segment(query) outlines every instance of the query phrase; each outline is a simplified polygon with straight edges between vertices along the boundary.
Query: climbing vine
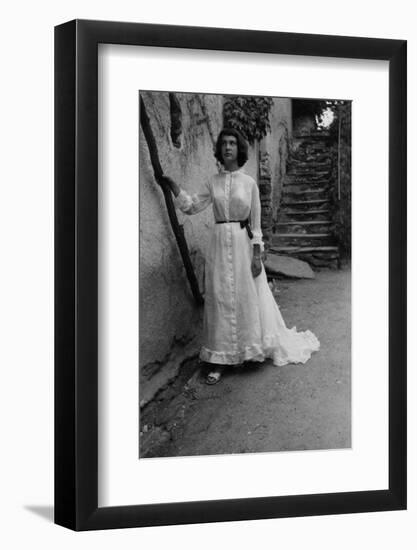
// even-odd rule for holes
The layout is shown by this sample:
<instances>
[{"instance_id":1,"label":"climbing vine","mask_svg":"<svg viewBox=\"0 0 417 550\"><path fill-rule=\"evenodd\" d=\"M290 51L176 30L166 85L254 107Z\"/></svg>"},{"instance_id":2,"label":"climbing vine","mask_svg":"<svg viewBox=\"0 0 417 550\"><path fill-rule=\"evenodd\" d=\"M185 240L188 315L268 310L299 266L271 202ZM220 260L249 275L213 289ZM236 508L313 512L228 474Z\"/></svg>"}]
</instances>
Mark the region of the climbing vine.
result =
<instances>
[{"instance_id":1,"label":"climbing vine","mask_svg":"<svg viewBox=\"0 0 417 550\"><path fill-rule=\"evenodd\" d=\"M269 117L273 99L265 97L241 96L229 96L224 103L223 116L224 126L234 128L240 132L247 140L251 144L262 139L267 133L271 129Z\"/></svg>"}]
</instances>

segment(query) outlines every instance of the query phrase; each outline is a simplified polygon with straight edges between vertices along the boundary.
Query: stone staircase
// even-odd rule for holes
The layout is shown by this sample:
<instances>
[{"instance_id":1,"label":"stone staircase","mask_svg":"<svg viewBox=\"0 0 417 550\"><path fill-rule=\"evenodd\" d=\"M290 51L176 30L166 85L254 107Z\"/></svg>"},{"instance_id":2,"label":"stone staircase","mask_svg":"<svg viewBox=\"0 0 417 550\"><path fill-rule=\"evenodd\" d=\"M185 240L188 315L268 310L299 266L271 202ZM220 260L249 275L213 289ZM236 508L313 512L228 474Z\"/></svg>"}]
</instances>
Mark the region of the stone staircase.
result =
<instances>
[{"instance_id":1,"label":"stone staircase","mask_svg":"<svg viewBox=\"0 0 417 550\"><path fill-rule=\"evenodd\" d=\"M332 169L331 160L326 143L327 134L319 133L314 133L303 136L294 136L294 148L287 165L287 173L284 178L280 209L278 215L278 219L274 226L271 242L270 252L294 257L306 261L314 268L328 267L335 268L339 267L340 258L339 249L333 233L331 185Z\"/></svg>"}]
</instances>

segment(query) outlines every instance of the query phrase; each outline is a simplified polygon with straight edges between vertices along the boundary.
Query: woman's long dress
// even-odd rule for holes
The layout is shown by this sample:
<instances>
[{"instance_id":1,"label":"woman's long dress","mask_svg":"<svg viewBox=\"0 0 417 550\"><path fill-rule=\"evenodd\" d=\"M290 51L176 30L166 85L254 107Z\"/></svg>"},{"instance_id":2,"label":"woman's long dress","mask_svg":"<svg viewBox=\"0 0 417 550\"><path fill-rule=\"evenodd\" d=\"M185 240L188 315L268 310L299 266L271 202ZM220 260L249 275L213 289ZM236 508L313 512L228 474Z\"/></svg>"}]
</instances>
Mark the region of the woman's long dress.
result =
<instances>
[{"instance_id":1,"label":"woman's long dress","mask_svg":"<svg viewBox=\"0 0 417 550\"><path fill-rule=\"evenodd\" d=\"M259 244L263 250L261 226L261 208L257 183L240 169L232 172L225 171L210 178L200 193L191 196L182 189L177 198L177 206L187 214L196 214L212 204L215 221L245 220L250 217L253 239L249 239L248 232L237 223L222 223L214 225L206 254L205 277L205 301L202 348L199 359L209 363L229 365L238 365L246 361L263 361L267 358L272 358L274 364L280 366L290 363L305 363L320 346L318 339L311 331L297 332L295 327L291 329L287 328L268 284L264 267L258 277L254 278L251 269L254 244Z\"/></svg>"}]
</instances>

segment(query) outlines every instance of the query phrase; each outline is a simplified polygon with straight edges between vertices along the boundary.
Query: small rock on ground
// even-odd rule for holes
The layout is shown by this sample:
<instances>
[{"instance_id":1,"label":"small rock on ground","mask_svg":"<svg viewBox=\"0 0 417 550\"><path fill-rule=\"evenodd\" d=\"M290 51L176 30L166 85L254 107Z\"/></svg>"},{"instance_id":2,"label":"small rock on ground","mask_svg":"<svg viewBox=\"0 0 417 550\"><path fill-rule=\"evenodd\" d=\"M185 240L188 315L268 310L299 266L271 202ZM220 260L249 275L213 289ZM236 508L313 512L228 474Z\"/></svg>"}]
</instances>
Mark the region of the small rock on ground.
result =
<instances>
[{"instance_id":1,"label":"small rock on ground","mask_svg":"<svg viewBox=\"0 0 417 550\"><path fill-rule=\"evenodd\" d=\"M287 256L281 255L270 254L265 264L265 269L268 274L273 275L283 275L287 277L303 279L314 279L315 275L309 264L301 260Z\"/></svg>"}]
</instances>

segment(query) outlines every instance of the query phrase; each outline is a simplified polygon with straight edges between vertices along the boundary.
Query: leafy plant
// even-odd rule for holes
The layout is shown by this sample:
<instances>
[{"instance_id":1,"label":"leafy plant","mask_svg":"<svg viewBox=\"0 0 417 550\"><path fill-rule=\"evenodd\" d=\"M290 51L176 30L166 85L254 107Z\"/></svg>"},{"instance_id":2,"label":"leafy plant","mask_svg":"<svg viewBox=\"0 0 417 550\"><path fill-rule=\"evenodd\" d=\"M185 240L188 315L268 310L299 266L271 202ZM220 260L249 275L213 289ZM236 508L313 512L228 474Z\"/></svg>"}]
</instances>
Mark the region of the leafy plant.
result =
<instances>
[{"instance_id":1,"label":"leafy plant","mask_svg":"<svg viewBox=\"0 0 417 550\"><path fill-rule=\"evenodd\" d=\"M243 96L229 96L224 104L223 115L224 126L234 128L240 132L250 144L260 140L270 131L270 124L269 117L273 99L265 97Z\"/></svg>"}]
</instances>

